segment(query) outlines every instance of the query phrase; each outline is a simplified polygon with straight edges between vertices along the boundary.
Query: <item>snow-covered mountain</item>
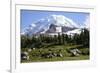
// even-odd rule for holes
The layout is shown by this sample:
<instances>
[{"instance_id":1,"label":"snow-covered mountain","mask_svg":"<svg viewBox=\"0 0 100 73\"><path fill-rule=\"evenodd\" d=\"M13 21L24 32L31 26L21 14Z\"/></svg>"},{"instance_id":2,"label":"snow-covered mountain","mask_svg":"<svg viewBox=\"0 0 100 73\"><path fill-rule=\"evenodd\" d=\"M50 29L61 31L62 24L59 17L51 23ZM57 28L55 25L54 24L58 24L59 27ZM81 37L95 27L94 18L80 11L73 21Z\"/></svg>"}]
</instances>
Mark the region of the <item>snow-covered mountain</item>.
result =
<instances>
[{"instance_id":1,"label":"snow-covered mountain","mask_svg":"<svg viewBox=\"0 0 100 73\"><path fill-rule=\"evenodd\" d=\"M31 35L34 34L46 34L44 33L49 34L55 34L59 32L60 33L64 33L69 34L74 33L72 34L77 33L79 33L81 28L81 27L72 20L71 19L66 17L62 15L51 15L47 17L46 17L35 22L30 25L28 25L30 26L26 28L21 34L24 34L22 35L27 34Z\"/></svg>"}]
</instances>

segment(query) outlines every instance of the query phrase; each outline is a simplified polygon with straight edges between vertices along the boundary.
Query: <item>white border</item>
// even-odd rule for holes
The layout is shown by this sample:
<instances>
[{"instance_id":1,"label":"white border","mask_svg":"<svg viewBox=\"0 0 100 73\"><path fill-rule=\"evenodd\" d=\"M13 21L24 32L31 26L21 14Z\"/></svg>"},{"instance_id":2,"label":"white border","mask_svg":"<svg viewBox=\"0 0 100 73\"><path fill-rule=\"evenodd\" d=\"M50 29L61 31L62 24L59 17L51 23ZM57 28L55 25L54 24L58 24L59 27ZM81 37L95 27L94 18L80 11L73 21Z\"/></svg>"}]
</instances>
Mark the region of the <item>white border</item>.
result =
<instances>
[{"instance_id":1,"label":"white border","mask_svg":"<svg viewBox=\"0 0 100 73\"><path fill-rule=\"evenodd\" d=\"M40 71L46 70L59 69L75 68L78 67L76 68L85 67L94 66L95 64L95 40L94 41L95 35L95 17L94 15L95 11L93 7L89 7L79 6L80 7L75 6L77 7L73 6L75 7L71 6L47 6L43 5L45 6L41 5L43 6L39 5L22 5L24 4L20 5L22 4L18 5L18 4L12 9L16 9L14 10L13 11L12 16L13 20L12 18L12 24L13 24L11 28L12 28L12 47L11 51L12 55L11 55L12 57L11 64L12 62L11 67L12 70L10 70L14 73L15 72L23 71L21 72L29 71L33 71L33 72L41 70ZM42 10L57 11L63 11L78 12L89 12L90 14L90 37L91 35L90 40L91 40L90 43L91 43L90 46L91 50L90 48L90 60L76 61L68 61L52 62L44 62L36 63L38 62L34 63L22 64L20 62L20 9L36 10Z\"/></svg>"}]
</instances>

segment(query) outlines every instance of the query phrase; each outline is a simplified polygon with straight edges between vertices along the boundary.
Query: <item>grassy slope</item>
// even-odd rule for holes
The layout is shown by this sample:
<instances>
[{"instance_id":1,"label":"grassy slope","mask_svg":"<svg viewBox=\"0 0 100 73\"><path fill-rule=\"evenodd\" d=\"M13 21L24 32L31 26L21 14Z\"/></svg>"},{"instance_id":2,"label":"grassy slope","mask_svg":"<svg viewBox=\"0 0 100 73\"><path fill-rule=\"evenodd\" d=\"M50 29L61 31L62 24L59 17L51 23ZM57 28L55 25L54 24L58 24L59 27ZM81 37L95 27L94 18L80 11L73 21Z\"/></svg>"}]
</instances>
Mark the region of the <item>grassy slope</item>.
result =
<instances>
[{"instance_id":1,"label":"grassy slope","mask_svg":"<svg viewBox=\"0 0 100 73\"><path fill-rule=\"evenodd\" d=\"M89 55L81 55L77 57L72 57L71 58L70 53L67 52L67 49L77 47L81 45L71 45L73 46L67 45L57 45L55 46L51 46L44 48L36 49L29 53L30 59L31 60L25 61L21 61L24 62L40 62L53 61L63 61L76 60L88 60L89 59ZM63 55L63 57L57 57L49 58L45 58L38 56L42 53L46 53L50 51L49 50L53 52L58 53L60 49L60 53L64 54ZM83 50L82 48L81 50ZM84 47L84 49L85 49L85 48Z\"/></svg>"}]
</instances>

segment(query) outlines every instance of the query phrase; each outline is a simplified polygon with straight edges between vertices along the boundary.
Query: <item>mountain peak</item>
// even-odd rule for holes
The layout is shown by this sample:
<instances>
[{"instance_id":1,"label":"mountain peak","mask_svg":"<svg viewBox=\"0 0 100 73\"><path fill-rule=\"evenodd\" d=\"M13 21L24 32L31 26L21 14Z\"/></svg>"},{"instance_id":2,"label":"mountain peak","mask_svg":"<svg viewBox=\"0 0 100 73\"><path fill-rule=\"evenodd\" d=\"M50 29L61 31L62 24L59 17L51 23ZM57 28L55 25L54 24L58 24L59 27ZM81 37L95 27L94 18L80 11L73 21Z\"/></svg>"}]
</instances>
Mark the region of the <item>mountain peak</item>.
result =
<instances>
[{"instance_id":1,"label":"mountain peak","mask_svg":"<svg viewBox=\"0 0 100 73\"><path fill-rule=\"evenodd\" d=\"M27 27L28 28L28 30L27 29L24 31L24 34L26 32L26 34L32 35L32 34L43 33L47 32L49 29L51 33L53 31L54 32L54 29L56 29L56 27L59 27L60 28L60 30L62 29L62 30L64 30L64 32L67 32L68 30L71 30L75 28L79 28L78 24L76 24L73 20L67 17L65 17L64 15L55 15L54 14L44 18L40 19L34 23L31 24L31 25L29 25L29 27ZM50 28L51 25L54 25L55 28L53 28L52 29ZM57 28L58 29L58 28ZM22 33L23 33L23 32Z\"/></svg>"}]
</instances>

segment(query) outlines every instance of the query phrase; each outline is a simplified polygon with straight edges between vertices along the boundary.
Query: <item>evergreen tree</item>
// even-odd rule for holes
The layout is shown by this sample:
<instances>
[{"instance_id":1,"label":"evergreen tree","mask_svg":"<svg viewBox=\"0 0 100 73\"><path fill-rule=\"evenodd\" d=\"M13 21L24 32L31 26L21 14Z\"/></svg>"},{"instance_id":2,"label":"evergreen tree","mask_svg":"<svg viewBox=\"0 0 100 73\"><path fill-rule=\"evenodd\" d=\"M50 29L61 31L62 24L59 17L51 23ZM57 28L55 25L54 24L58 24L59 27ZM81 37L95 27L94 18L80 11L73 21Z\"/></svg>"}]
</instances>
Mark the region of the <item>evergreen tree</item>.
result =
<instances>
[{"instance_id":1,"label":"evergreen tree","mask_svg":"<svg viewBox=\"0 0 100 73\"><path fill-rule=\"evenodd\" d=\"M58 44L61 45L61 36L59 32L58 35Z\"/></svg>"}]
</instances>

